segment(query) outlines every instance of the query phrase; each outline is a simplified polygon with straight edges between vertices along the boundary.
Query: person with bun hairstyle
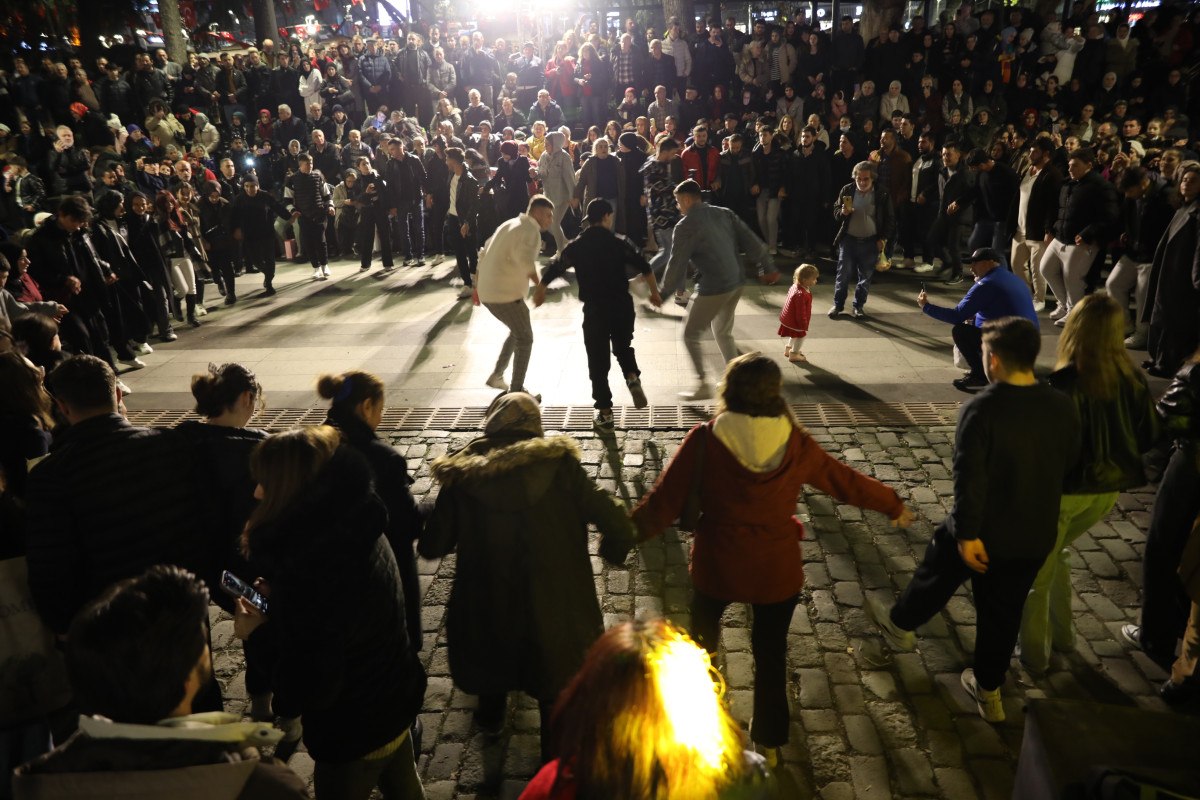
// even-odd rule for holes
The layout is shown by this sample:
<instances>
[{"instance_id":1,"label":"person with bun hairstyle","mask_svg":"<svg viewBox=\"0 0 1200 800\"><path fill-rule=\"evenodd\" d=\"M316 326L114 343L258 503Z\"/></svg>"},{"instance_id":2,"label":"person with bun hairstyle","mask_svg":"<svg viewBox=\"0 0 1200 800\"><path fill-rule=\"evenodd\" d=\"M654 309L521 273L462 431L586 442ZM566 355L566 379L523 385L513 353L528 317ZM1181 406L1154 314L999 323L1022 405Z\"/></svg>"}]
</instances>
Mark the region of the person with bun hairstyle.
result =
<instances>
[{"instance_id":1,"label":"person with bun hairstyle","mask_svg":"<svg viewBox=\"0 0 1200 800\"><path fill-rule=\"evenodd\" d=\"M375 433L381 423L385 400L384 383L373 374L361 371L350 371L337 375L327 374L320 377L317 384L318 395L331 402L325 424L337 428L342 434L344 442L364 456L371 468L375 492L384 503L388 513L386 535L395 555L403 586L408 627L413 638L413 647L417 652L422 648L420 611L421 597L413 545L420 537L423 521L409 488L412 483L405 458Z\"/></svg>"},{"instance_id":2,"label":"person with bun hairstyle","mask_svg":"<svg viewBox=\"0 0 1200 800\"><path fill-rule=\"evenodd\" d=\"M333 427L322 425L290 430L267 438L252 451L251 468L259 501L244 530L243 547L259 578L251 579L270 604L265 615L239 597L234 633L253 647L260 636L273 635L279 647L270 677L273 710L281 719L286 743L300 736L313 760L315 796L324 800L366 800L377 786L385 797L421 800L425 797L416 769L411 728L422 705L427 682L425 672L410 642L400 573L386 535L388 510L372 489L371 465Z\"/></svg>"},{"instance_id":3,"label":"person with bun hairstyle","mask_svg":"<svg viewBox=\"0 0 1200 800\"><path fill-rule=\"evenodd\" d=\"M241 534L255 506L255 482L250 474L250 457L253 449L268 436L265 431L246 427L263 405L262 388L253 372L236 362L221 365L209 364L206 371L192 376L191 391L196 401L195 411L203 420L186 420L176 427L187 438L206 478L208 509L212 522L210 571L202 577L208 586L219 587L222 571L227 570L244 580L254 577L241 550ZM251 717L257 721L270 720L270 689L265 670L267 647L261 647L257 653L247 647L246 689L251 699ZM227 612L235 612L234 600L227 593L214 591L213 600Z\"/></svg>"}]
</instances>

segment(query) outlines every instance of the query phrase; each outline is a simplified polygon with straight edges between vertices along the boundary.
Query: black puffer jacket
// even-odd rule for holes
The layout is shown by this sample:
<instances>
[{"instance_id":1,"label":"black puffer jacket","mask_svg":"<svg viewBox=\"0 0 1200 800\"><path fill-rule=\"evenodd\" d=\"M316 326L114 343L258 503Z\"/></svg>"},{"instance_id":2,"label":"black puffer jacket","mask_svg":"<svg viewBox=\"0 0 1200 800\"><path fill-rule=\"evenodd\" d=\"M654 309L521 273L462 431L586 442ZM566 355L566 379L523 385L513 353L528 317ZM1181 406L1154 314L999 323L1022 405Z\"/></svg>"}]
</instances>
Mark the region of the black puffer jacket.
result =
<instances>
[{"instance_id":1,"label":"black puffer jacket","mask_svg":"<svg viewBox=\"0 0 1200 800\"><path fill-rule=\"evenodd\" d=\"M305 746L317 762L357 760L399 737L410 727L423 701L427 676L410 645L401 582L392 548L384 535L388 523L385 505L374 493L369 463L352 448L342 445L300 497L281 516L251 533L248 543L250 559L270 585L270 623L282 649L271 680L274 710L283 717L303 715Z\"/></svg>"},{"instance_id":2,"label":"black puffer jacket","mask_svg":"<svg viewBox=\"0 0 1200 800\"><path fill-rule=\"evenodd\" d=\"M290 210L300 212L303 217L311 221L320 222L328 218L331 191L321 171L312 168L307 174L301 171L294 172L287 180L288 185L292 191Z\"/></svg>"},{"instance_id":3,"label":"black puffer jacket","mask_svg":"<svg viewBox=\"0 0 1200 800\"><path fill-rule=\"evenodd\" d=\"M1119 220L1119 206L1115 188L1096 171L1092 169L1079 180L1069 180L1064 183L1060 192L1059 213L1058 220L1054 227L1055 239L1069 245L1074 245L1076 236L1081 236L1086 244L1104 244L1113 237L1111 228Z\"/></svg>"},{"instance_id":4,"label":"black puffer jacket","mask_svg":"<svg viewBox=\"0 0 1200 800\"><path fill-rule=\"evenodd\" d=\"M1050 385L1065 393L1073 400L1081 421L1081 444L1079 458L1064 480L1063 490L1065 494L1094 494L1126 490L1144 485L1146 481L1141 455L1151 449L1159 437L1160 425L1154 406L1154 399L1144 379L1140 375L1136 383L1123 383L1114 400L1103 400L1091 397L1081 390L1076 367L1069 365L1054 372L1049 378Z\"/></svg>"},{"instance_id":5,"label":"black puffer jacket","mask_svg":"<svg viewBox=\"0 0 1200 800\"><path fill-rule=\"evenodd\" d=\"M1200 441L1200 365L1191 362L1179 370L1157 404L1157 411L1162 420L1164 432L1175 441L1176 446L1195 448ZM1199 457L1200 450L1196 450Z\"/></svg>"}]
</instances>

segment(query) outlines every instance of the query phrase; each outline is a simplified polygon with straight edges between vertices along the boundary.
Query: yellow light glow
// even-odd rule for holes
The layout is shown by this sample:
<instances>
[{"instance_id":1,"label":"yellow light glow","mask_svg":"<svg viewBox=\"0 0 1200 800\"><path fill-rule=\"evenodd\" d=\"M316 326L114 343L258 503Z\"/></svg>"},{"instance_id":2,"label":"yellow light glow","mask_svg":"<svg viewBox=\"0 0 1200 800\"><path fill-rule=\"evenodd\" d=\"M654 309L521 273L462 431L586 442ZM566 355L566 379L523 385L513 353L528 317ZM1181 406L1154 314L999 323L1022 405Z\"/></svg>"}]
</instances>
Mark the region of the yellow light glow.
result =
<instances>
[{"instance_id":1,"label":"yellow light glow","mask_svg":"<svg viewBox=\"0 0 1200 800\"><path fill-rule=\"evenodd\" d=\"M725 745L723 740L718 689L710 674L710 664L707 652L690 642L681 638L668 641L654 654L652 662L660 695L676 741L697 753L705 767L711 770L718 770L722 768Z\"/></svg>"}]
</instances>

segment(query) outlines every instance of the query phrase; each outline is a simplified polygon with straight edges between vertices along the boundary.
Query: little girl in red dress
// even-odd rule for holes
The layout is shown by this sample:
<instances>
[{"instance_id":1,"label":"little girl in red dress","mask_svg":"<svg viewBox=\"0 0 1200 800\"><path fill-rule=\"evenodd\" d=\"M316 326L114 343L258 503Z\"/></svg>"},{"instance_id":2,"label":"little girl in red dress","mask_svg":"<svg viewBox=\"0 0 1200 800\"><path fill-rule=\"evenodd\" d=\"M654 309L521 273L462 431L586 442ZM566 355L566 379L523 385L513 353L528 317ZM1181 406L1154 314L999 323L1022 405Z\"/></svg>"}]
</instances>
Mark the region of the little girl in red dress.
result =
<instances>
[{"instance_id":1,"label":"little girl in red dress","mask_svg":"<svg viewBox=\"0 0 1200 800\"><path fill-rule=\"evenodd\" d=\"M800 351L808 330L811 316L812 298L811 288L818 282L819 274L817 267L811 264L802 264L795 270L792 286L780 314L779 337L789 337L789 342L783 353L792 363L807 362L806 356Z\"/></svg>"}]
</instances>

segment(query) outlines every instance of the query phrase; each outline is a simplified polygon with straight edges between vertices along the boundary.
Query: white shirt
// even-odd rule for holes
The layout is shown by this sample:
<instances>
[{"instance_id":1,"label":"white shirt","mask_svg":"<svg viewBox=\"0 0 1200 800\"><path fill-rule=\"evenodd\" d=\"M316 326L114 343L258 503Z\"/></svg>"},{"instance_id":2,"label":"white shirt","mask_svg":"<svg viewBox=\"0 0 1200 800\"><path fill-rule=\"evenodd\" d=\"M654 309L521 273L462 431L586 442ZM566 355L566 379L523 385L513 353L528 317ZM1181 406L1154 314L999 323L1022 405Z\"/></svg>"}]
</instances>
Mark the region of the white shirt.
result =
<instances>
[{"instance_id":1,"label":"white shirt","mask_svg":"<svg viewBox=\"0 0 1200 800\"><path fill-rule=\"evenodd\" d=\"M454 216L458 216L457 207L457 198L460 176L457 174L452 173L449 190L450 192L450 202L448 214Z\"/></svg>"},{"instance_id":2,"label":"white shirt","mask_svg":"<svg viewBox=\"0 0 1200 800\"><path fill-rule=\"evenodd\" d=\"M524 300L528 292L531 274L539 275L537 256L541 246L540 227L535 219L523 212L517 217L501 224L485 245L479 261L476 285L480 301L484 303L509 303Z\"/></svg>"},{"instance_id":3,"label":"white shirt","mask_svg":"<svg viewBox=\"0 0 1200 800\"><path fill-rule=\"evenodd\" d=\"M1027 214L1027 209L1033 185L1038 175L1031 170L1023 178L1020 185L1020 195L1016 228L1015 235L1023 239L1025 235Z\"/></svg>"}]
</instances>

